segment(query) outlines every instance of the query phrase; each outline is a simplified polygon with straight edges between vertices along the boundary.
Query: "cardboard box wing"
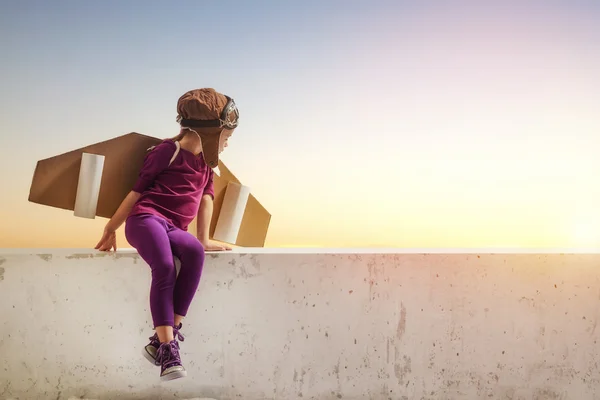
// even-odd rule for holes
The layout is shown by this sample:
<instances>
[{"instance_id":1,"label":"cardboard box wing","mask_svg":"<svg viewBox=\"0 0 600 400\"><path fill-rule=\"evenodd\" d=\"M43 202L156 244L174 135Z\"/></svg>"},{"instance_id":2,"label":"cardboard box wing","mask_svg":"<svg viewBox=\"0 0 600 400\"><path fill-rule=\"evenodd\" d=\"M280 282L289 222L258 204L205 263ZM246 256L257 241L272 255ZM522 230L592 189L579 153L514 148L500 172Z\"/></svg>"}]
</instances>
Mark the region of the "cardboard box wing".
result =
<instances>
[{"instance_id":1,"label":"cardboard box wing","mask_svg":"<svg viewBox=\"0 0 600 400\"><path fill-rule=\"evenodd\" d=\"M133 132L105 141L94 144L43 160L38 160L32 180L28 200L33 203L73 211L75 204L82 153L99 154L105 157L96 213L98 217L111 218L136 181L148 148L160 143L161 139ZM248 247L264 247L271 216L251 193L244 213L237 240L234 245ZM210 231L212 239L227 186L229 181L241 183L220 160L219 167L220 175L214 174L215 199Z\"/></svg>"}]
</instances>

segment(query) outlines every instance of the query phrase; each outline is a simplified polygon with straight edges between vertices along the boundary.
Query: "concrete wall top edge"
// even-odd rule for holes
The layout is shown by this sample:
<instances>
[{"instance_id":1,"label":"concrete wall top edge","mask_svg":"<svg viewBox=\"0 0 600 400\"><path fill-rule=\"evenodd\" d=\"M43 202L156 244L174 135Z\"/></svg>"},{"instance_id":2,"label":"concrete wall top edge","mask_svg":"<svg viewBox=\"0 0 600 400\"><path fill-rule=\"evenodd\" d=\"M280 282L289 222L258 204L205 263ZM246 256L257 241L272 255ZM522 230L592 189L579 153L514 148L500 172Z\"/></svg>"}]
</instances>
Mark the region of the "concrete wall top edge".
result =
<instances>
[{"instance_id":1,"label":"concrete wall top edge","mask_svg":"<svg viewBox=\"0 0 600 400\"><path fill-rule=\"evenodd\" d=\"M217 257L221 254L333 254L600 254L600 249L594 248L541 248L537 249L511 248L236 248L231 251L223 252L208 252L212 255ZM50 254L58 256L65 255L90 255L107 254L96 250L87 248L0 248L0 255L45 255ZM136 249L125 248L117 250L116 255L126 255L137 254ZM108 254L115 254L114 251Z\"/></svg>"}]
</instances>

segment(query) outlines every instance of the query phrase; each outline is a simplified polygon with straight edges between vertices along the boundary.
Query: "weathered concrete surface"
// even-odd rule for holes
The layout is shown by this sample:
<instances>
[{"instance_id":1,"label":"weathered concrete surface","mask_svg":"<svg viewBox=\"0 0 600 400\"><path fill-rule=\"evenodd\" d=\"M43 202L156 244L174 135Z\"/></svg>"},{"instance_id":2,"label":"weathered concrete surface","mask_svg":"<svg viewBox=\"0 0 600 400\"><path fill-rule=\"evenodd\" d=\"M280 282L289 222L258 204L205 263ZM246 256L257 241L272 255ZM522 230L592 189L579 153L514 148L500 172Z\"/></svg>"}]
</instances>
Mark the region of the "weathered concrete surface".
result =
<instances>
[{"instance_id":1,"label":"weathered concrete surface","mask_svg":"<svg viewBox=\"0 0 600 400\"><path fill-rule=\"evenodd\" d=\"M582 400L600 398L599 338L600 284L600 255L520 254L221 254L207 257L208 262L198 293L184 328L186 339L182 344L182 354L189 378L166 383L158 382L159 371L139 355L152 332L148 304L149 270L136 254L70 254L64 251L30 255L5 252L0 257L0 399L67 399L71 397L98 399L212 398L219 399L565 399Z\"/></svg>"}]
</instances>

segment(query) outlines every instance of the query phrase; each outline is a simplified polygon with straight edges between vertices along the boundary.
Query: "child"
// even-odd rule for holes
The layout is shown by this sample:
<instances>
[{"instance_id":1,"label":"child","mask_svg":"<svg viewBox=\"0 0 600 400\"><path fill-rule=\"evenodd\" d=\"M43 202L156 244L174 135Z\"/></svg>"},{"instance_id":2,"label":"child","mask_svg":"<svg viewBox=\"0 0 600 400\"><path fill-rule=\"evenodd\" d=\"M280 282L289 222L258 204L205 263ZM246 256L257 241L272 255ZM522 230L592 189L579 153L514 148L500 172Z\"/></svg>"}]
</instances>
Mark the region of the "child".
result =
<instances>
[{"instance_id":1,"label":"child","mask_svg":"<svg viewBox=\"0 0 600 400\"><path fill-rule=\"evenodd\" d=\"M213 206L213 168L218 165L218 156L227 146L228 139L238 124L239 113L233 99L207 88L189 91L179 99L177 107L180 132L175 138L165 140L150 150L145 159L137 181L106 226L102 237L95 248L102 251L116 250L116 230L126 221L125 232L127 240L138 252L140 256L151 268L152 280L150 292L150 305L155 333L144 350L145 357L155 364L161 366L160 380L176 379L187 375L180 358L178 339L184 341L179 331L199 284L205 258L205 251L232 250L209 240L209 229ZM187 232L188 225L197 217L197 237ZM177 277L174 261L174 255L181 261L180 273Z\"/></svg>"}]
</instances>

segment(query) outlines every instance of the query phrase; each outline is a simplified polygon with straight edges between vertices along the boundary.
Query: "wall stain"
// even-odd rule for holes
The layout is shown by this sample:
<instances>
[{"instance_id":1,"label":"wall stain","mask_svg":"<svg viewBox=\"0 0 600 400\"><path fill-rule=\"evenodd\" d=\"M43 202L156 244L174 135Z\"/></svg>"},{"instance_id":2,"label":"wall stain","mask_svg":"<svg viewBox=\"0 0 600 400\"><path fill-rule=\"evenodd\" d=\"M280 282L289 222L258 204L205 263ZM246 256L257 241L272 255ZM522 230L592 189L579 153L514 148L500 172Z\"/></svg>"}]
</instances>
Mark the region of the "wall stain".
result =
<instances>
[{"instance_id":1,"label":"wall stain","mask_svg":"<svg viewBox=\"0 0 600 400\"><path fill-rule=\"evenodd\" d=\"M563 394L556 391L552 389L537 389L534 394L533 399L534 400L562 400L567 398L563 396Z\"/></svg>"},{"instance_id":2,"label":"wall stain","mask_svg":"<svg viewBox=\"0 0 600 400\"><path fill-rule=\"evenodd\" d=\"M52 259L52 254L37 254L38 257L47 262L50 262Z\"/></svg>"},{"instance_id":3,"label":"wall stain","mask_svg":"<svg viewBox=\"0 0 600 400\"><path fill-rule=\"evenodd\" d=\"M301 398L302 396L302 391L301 393L302 388L304 385L304 378L306 374L306 371L303 369L301 369L301 373L299 381L300 385L300 390L299 394Z\"/></svg>"},{"instance_id":4,"label":"wall stain","mask_svg":"<svg viewBox=\"0 0 600 400\"><path fill-rule=\"evenodd\" d=\"M281 370L279 366L275 366L273 373L273 384L274 382L273 394L275 394L279 392L279 383L281 374Z\"/></svg>"},{"instance_id":5,"label":"wall stain","mask_svg":"<svg viewBox=\"0 0 600 400\"><path fill-rule=\"evenodd\" d=\"M390 362L390 338L387 339L386 348L386 363L389 364Z\"/></svg>"},{"instance_id":6,"label":"wall stain","mask_svg":"<svg viewBox=\"0 0 600 400\"><path fill-rule=\"evenodd\" d=\"M306 370L302 369L301 368L300 377L298 377L298 373L296 369L294 369L293 381L299 385L298 392L298 397L303 397L302 390L302 389L304 385L304 378L306 374Z\"/></svg>"},{"instance_id":7,"label":"wall stain","mask_svg":"<svg viewBox=\"0 0 600 400\"><path fill-rule=\"evenodd\" d=\"M256 274L251 273L247 271L246 267L244 265L240 265L237 269L237 276L240 277L245 278L245 279L254 277Z\"/></svg>"},{"instance_id":8,"label":"wall stain","mask_svg":"<svg viewBox=\"0 0 600 400\"><path fill-rule=\"evenodd\" d=\"M411 362L411 358L406 355L402 356L402 360L399 360L399 351L397 347L395 350L395 357L394 372L399 384L402 385L405 383L405 379L412 371Z\"/></svg>"},{"instance_id":9,"label":"wall stain","mask_svg":"<svg viewBox=\"0 0 600 400\"><path fill-rule=\"evenodd\" d=\"M253 253L250 257L251 263L254 268L258 271L260 271L260 262L256 255L254 254Z\"/></svg>"},{"instance_id":10,"label":"wall stain","mask_svg":"<svg viewBox=\"0 0 600 400\"><path fill-rule=\"evenodd\" d=\"M529 304L530 306L535 307L535 300L532 298L525 297L521 297L519 300L519 302L525 302Z\"/></svg>"},{"instance_id":11,"label":"wall stain","mask_svg":"<svg viewBox=\"0 0 600 400\"><path fill-rule=\"evenodd\" d=\"M116 260L123 259L128 259L126 258L133 259L135 264L136 261L137 262L138 257L139 259L139 254L137 253L116 253L115 252L114 257Z\"/></svg>"},{"instance_id":12,"label":"wall stain","mask_svg":"<svg viewBox=\"0 0 600 400\"><path fill-rule=\"evenodd\" d=\"M5 270L3 267L0 267L0 281L3 281L4 280L4 276Z\"/></svg>"},{"instance_id":13,"label":"wall stain","mask_svg":"<svg viewBox=\"0 0 600 400\"><path fill-rule=\"evenodd\" d=\"M66 255L66 259L84 259L93 258L93 255L90 253L86 253L88 254L74 254L67 256Z\"/></svg>"},{"instance_id":14,"label":"wall stain","mask_svg":"<svg viewBox=\"0 0 600 400\"><path fill-rule=\"evenodd\" d=\"M362 255L360 254L351 254L346 258L351 261L355 261L362 262Z\"/></svg>"},{"instance_id":15,"label":"wall stain","mask_svg":"<svg viewBox=\"0 0 600 400\"><path fill-rule=\"evenodd\" d=\"M401 303L400 317L397 328L397 331L396 335L398 339L401 339L405 332L406 328L406 309L403 305L403 303Z\"/></svg>"},{"instance_id":16,"label":"wall stain","mask_svg":"<svg viewBox=\"0 0 600 400\"><path fill-rule=\"evenodd\" d=\"M539 333L535 340L538 345L541 349L545 349L545 326L544 328L543 326L539 328Z\"/></svg>"},{"instance_id":17,"label":"wall stain","mask_svg":"<svg viewBox=\"0 0 600 400\"><path fill-rule=\"evenodd\" d=\"M248 263L231 263L232 266L235 266L235 272L236 276L246 279L261 275L260 267L259 263L259 259L251 255L250 258L251 261L249 266Z\"/></svg>"},{"instance_id":18,"label":"wall stain","mask_svg":"<svg viewBox=\"0 0 600 400\"><path fill-rule=\"evenodd\" d=\"M340 378L340 359L338 356L338 360L337 363L334 367L334 373L336 377L337 385L337 396L338 398L342 398L341 391L342 393L342 384Z\"/></svg>"}]
</instances>

